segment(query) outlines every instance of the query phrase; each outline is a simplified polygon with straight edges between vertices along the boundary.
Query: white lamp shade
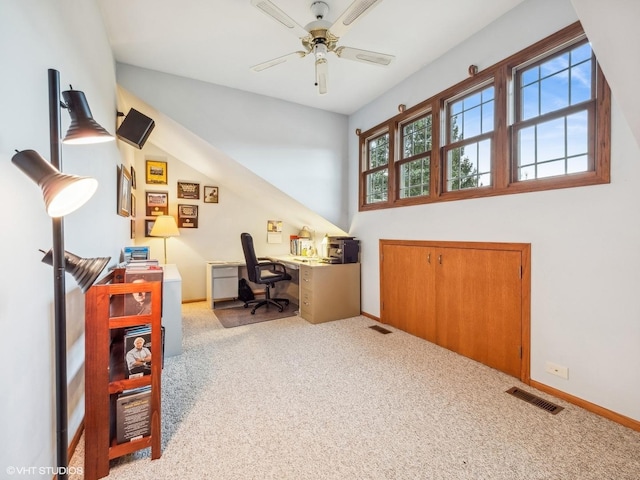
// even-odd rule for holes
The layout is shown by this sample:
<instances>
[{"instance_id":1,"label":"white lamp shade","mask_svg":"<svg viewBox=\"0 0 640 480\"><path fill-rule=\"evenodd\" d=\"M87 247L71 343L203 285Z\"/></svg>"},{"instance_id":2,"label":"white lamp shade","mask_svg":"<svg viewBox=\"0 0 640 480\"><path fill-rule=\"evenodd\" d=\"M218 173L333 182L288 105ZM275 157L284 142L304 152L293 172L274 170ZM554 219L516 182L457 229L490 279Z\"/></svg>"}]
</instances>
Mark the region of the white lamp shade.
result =
<instances>
[{"instance_id":1,"label":"white lamp shade","mask_svg":"<svg viewBox=\"0 0 640 480\"><path fill-rule=\"evenodd\" d=\"M157 217L153 226L150 232L151 236L161 237L165 237L179 236L180 234L177 224L174 217L170 215L162 215Z\"/></svg>"}]
</instances>

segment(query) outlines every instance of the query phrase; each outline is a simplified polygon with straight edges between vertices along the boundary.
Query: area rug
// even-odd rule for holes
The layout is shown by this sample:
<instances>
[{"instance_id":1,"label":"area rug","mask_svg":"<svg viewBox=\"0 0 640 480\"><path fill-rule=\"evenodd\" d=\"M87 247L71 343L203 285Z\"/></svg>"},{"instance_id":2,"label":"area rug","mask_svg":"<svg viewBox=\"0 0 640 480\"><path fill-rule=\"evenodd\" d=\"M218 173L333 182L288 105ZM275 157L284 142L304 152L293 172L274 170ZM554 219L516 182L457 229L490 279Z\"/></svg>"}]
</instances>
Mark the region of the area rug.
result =
<instances>
[{"instance_id":1,"label":"area rug","mask_svg":"<svg viewBox=\"0 0 640 480\"><path fill-rule=\"evenodd\" d=\"M226 328L230 328L268 321L297 315L298 305L294 303L290 303L282 312L279 312L277 307L271 306L267 307L263 306L257 309L255 314L251 314L252 307L244 308L243 305L226 308L217 308L212 310L222 325Z\"/></svg>"}]
</instances>

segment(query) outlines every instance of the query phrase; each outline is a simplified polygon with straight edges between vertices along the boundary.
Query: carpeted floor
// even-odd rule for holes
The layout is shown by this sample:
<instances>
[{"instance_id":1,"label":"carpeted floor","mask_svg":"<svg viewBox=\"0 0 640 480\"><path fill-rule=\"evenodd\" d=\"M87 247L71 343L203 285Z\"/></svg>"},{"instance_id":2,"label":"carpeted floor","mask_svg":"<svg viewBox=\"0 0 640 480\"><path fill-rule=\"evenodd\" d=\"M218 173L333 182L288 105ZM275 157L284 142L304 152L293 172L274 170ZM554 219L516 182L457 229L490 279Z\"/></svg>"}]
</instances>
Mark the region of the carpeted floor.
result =
<instances>
[{"instance_id":1,"label":"carpeted floor","mask_svg":"<svg viewBox=\"0 0 640 480\"><path fill-rule=\"evenodd\" d=\"M228 329L222 327L205 303L183 304L184 354L166 359L163 375L162 459L151 461L147 450L112 461L110 480L163 479L244 479L341 480L349 479L440 480L637 480L640 476L640 433L534 390L511 377L388 326L392 334L382 334L368 327L376 322L362 316L313 326L297 316ZM556 416L504 393L514 385L566 407ZM82 466L82 444L71 465Z\"/></svg>"}]
</instances>

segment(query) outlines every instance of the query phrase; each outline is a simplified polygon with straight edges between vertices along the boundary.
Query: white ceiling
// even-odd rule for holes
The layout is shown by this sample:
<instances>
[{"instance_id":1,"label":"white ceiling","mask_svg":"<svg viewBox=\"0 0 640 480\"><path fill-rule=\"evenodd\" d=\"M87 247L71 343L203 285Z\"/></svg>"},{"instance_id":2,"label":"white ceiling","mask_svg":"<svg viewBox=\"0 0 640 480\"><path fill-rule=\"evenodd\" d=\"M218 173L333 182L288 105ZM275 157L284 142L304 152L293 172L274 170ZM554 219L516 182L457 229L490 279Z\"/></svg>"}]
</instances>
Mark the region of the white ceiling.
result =
<instances>
[{"instance_id":1,"label":"white ceiling","mask_svg":"<svg viewBox=\"0 0 640 480\"><path fill-rule=\"evenodd\" d=\"M524 0L386 0L359 19L337 44L394 55L395 59L388 68L339 58L331 53L328 57L329 71L328 94L319 95L314 84L314 60L312 55L294 59L258 73L251 71L250 66L302 49L300 41L287 29L250 4L248 0L98 0L116 61L264 95L342 114L351 114L519 4ZM310 9L311 0L271 0L302 27L314 19ZM331 7L326 19L331 23L351 4L353 0L323 0Z\"/></svg>"}]
</instances>

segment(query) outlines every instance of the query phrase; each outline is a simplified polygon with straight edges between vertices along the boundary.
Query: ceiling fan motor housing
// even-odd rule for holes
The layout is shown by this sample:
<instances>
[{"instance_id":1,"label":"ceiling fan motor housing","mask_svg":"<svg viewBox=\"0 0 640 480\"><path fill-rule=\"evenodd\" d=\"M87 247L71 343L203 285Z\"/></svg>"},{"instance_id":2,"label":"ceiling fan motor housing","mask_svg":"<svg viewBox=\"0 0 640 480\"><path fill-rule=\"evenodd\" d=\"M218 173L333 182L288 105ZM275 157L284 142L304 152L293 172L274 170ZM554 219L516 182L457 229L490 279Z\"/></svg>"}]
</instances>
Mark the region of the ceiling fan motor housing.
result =
<instances>
[{"instance_id":1,"label":"ceiling fan motor housing","mask_svg":"<svg viewBox=\"0 0 640 480\"><path fill-rule=\"evenodd\" d=\"M323 19L329 11L329 7L327 3L320 1L316 1L311 4L310 9L314 16L318 20Z\"/></svg>"}]
</instances>

